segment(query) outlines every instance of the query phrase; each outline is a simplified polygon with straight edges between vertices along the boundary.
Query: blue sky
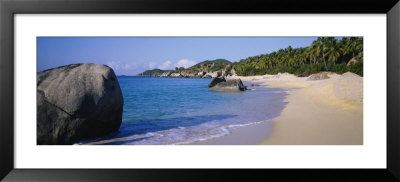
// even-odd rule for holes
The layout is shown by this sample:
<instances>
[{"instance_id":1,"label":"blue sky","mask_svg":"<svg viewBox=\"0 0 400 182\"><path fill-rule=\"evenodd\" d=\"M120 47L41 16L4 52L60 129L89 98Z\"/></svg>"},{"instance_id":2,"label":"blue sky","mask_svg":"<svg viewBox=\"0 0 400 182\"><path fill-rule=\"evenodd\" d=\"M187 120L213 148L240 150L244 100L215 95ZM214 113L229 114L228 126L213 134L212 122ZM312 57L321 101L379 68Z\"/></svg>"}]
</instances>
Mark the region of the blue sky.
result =
<instances>
[{"instance_id":1,"label":"blue sky","mask_svg":"<svg viewBox=\"0 0 400 182\"><path fill-rule=\"evenodd\" d=\"M76 63L92 63L105 64L113 68L117 75L135 75L149 69L159 68L162 69L173 69L176 67L188 67L205 60L210 60L222 58L234 62L248 57L272 52L290 46L294 48L309 46L317 37L37 37L37 68L38 72L48 69L64 65Z\"/></svg>"}]
</instances>

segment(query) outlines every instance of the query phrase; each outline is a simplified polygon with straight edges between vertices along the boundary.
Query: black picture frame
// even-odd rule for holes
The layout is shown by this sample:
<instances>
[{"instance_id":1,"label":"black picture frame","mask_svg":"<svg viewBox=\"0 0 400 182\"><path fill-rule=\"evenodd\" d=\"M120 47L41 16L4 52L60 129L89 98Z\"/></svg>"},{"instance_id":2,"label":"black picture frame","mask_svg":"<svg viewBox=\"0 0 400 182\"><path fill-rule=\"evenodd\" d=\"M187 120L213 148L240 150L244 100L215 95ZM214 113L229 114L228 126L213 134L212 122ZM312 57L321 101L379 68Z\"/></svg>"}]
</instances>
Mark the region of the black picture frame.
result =
<instances>
[{"instance_id":1,"label":"black picture frame","mask_svg":"<svg viewBox=\"0 0 400 182\"><path fill-rule=\"evenodd\" d=\"M7 181L222 181L234 179L244 181L262 181L266 180L275 181L400 181L400 143L399 106L400 102L399 93L400 43L399 30L400 4L398 0L376 1L346 0L305 0L301 1L289 0L222 0L218 1L208 0L145 0L40 0L0 0L0 118L0 179ZM56 169L14 169L14 162L14 18L14 14L25 14L27 13L69 13L73 14L102 13L216 13L316 13L316 17L320 13L378 13L387 15L387 169L381 169Z\"/></svg>"}]
</instances>

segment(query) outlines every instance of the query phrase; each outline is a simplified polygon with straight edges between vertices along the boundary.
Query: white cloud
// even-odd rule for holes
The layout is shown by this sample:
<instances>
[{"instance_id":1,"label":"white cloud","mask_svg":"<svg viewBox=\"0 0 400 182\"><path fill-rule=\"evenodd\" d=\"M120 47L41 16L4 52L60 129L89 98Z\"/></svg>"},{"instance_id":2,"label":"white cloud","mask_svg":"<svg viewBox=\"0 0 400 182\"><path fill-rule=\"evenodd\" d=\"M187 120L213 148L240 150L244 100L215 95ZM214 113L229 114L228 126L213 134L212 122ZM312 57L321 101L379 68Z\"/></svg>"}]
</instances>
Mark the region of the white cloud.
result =
<instances>
[{"instance_id":1,"label":"white cloud","mask_svg":"<svg viewBox=\"0 0 400 182\"><path fill-rule=\"evenodd\" d=\"M124 64L122 67L123 70L128 70L136 67L136 64L132 63L134 64Z\"/></svg>"},{"instance_id":2,"label":"white cloud","mask_svg":"<svg viewBox=\"0 0 400 182\"><path fill-rule=\"evenodd\" d=\"M125 63L121 63L120 61L113 61L109 62L106 64L114 70L128 70L136 68L136 64L134 63L129 64Z\"/></svg>"},{"instance_id":3,"label":"white cloud","mask_svg":"<svg viewBox=\"0 0 400 182\"><path fill-rule=\"evenodd\" d=\"M160 69L166 70L169 69L173 69L171 68L172 62L168 60L169 61L167 61L163 63L159 66L157 67Z\"/></svg>"},{"instance_id":4,"label":"white cloud","mask_svg":"<svg viewBox=\"0 0 400 182\"><path fill-rule=\"evenodd\" d=\"M152 62L149 62L148 66L151 70L152 69L156 67L156 63Z\"/></svg>"},{"instance_id":5,"label":"white cloud","mask_svg":"<svg viewBox=\"0 0 400 182\"><path fill-rule=\"evenodd\" d=\"M196 64L196 62L191 60L186 59L182 59L180 60L173 66L178 67L182 67L187 68Z\"/></svg>"},{"instance_id":6,"label":"white cloud","mask_svg":"<svg viewBox=\"0 0 400 182\"><path fill-rule=\"evenodd\" d=\"M112 61L110 62L108 62L107 65L113 69L115 70L119 70L120 66L120 62Z\"/></svg>"}]
</instances>

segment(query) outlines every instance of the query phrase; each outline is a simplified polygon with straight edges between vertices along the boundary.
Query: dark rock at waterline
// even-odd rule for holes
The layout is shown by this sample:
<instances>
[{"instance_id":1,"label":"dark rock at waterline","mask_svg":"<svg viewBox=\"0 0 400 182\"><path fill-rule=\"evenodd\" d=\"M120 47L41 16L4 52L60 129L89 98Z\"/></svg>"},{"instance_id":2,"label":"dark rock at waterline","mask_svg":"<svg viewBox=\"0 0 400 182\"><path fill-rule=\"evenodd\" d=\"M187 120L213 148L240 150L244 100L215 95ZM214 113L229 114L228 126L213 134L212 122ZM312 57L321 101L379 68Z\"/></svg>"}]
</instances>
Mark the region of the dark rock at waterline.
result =
<instances>
[{"instance_id":1,"label":"dark rock at waterline","mask_svg":"<svg viewBox=\"0 0 400 182\"><path fill-rule=\"evenodd\" d=\"M249 86L254 87L259 87L261 85L256 84L252 84Z\"/></svg>"},{"instance_id":2,"label":"dark rock at waterline","mask_svg":"<svg viewBox=\"0 0 400 182\"><path fill-rule=\"evenodd\" d=\"M53 145L72 144L82 139L104 136L113 132L117 132L121 124L122 119L123 101L122 93L117 79L113 70L105 65L95 64L73 64L52 69L37 73L37 145Z\"/></svg>"},{"instance_id":3,"label":"dark rock at waterline","mask_svg":"<svg viewBox=\"0 0 400 182\"><path fill-rule=\"evenodd\" d=\"M225 81L220 82L211 87L210 90L216 91L229 92L244 91L248 89L245 87L240 79L230 79L226 80L224 79Z\"/></svg>"},{"instance_id":4,"label":"dark rock at waterline","mask_svg":"<svg viewBox=\"0 0 400 182\"><path fill-rule=\"evenodd\" d=\"M224 77L216 77L211 80L211 81L208 85L208 87L212 87L221 82L225 82L226 81Z\"/></svg>"}]
</instances>

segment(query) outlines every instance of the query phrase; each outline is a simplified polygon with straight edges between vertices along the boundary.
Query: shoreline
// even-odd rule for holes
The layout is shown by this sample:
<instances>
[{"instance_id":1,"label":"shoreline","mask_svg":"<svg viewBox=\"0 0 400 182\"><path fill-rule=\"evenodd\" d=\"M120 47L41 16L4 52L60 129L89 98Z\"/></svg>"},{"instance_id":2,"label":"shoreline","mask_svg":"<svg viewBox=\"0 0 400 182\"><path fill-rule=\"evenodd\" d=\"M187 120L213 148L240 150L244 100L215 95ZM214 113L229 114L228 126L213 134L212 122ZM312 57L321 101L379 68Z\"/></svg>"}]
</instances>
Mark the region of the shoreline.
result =
<instances>
[{"instance_id":1,"label":"shoreline","mask_svg":"<svg viewBox=\"0 0 400 182\"><path fill-rule=\"evenodd\" d=\"M246 126L267 118L277 117L285 105L283 101L287 93L277 89L268 89L261 86L255 87L250 87L252 91L244 92L234 92L230 93L210 91L205 85L209 84L210 80L194 80L189 82L195 88L199 88L197 92L190 92L190 95L199 98L208 98L201 101L192 100L189 104L194 102L199 109L192 110L186 114L177 113L174 115L162 117L155 119L144 120L143 126L139 123L134 124L135 120L128 121L129 113L124 113L126 117L117 133L109 137L101 138L81 143L90 144L96 144L157 145L182 145L189 144L196 141L204 141L231 133L231 128ZM162 82L156 85L165 85L161 83L169 85L182 82L171 82L167 79L155 77L153 81L146 81L144 77L136 80L125 80L121 79L122 89L131 87L125 83L134 83L138 81L155 83L157 80ZM164 98L169 98L173 96L166 92L161 92ZM246 86L252 83L245 82ZM264 111L266 107L270 108L265 112ZM180 80L187 80L180 78L176 78ZM163 87L170 90L172 90L168 87ZM210 104L206 104L203 102L209 102ZM175 93L176 89L171 91ZM177 104L181 108L181 104ZM244 144L250 143L246 141Z\"/></svg>"},{"instance_id":2,"label":"shoreline","mask_svg":"<svg viewBox=\"0 0 400 182\"><path fill-rule=\"evenodd\" d=\"M284 100L287 104L278 117L274 118L270 121L266 121L254 125L234 128L230 128L231 134L208 140L189 143L193 145L246 144L271 145L363 145L363 78L353 74L347 73L340 75L333 73L328 74L330 78L322 80L316 80L310 81L305 77L297 77L287 73L279 75L271 75L238 77L243 81L245 81L259 84L268 88L288 90L288 94ZM265 136L265 130L272 124L274 126L269 136Z\"/></svg>"}]
</instances>

